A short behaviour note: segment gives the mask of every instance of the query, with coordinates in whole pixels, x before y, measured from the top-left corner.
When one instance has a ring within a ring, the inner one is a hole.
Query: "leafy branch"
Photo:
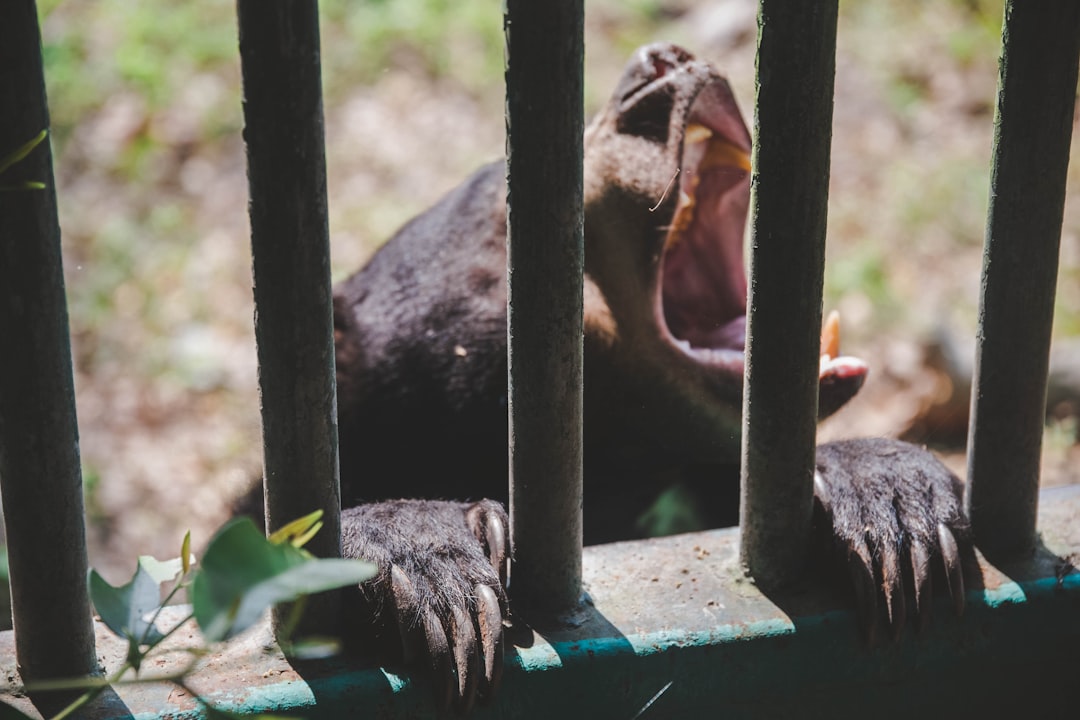
[[[301,547],[322,527],[320,510],[284,526],[267,539],[249,518],[234,519],[219,530],[211,541],[198,568],[190,551],[190,532],[184,536],[179,557],[165,562],[146,555],[139,558],[134,576],[124,585],[112,586],[91,568],[88,578],[90,597],[102,622],[128,645],[125,662],[108,677],[90,677],[40,682],[27,686],[26,691],[86,690],[83,694],[51,719],[64,720],[92,700],[108,686],[123,683],[172,682],[190,693],[203,707],[208,717],[222,719],[238,716],[215,707],[188,687],[187,679],[202,656],[209,652],[211,645],[229,640],[253,625],[270,606],[286,602],[295,603],[288,628],[293,628],[307,595],[362,582],[376,575],[375,565],[360,560],[317,559]],[[192,655],[190,662],[177,671],[152,678],[138,675],[148,657],[179,628],[193,618],[199,626],[205,645],[180,649]],[[170,627],[160,627],[162,610],[182,591],[186,591],[192,611]],[[294,643],[282,639],[283,648],[290,654],[312,655],[337,652],[337,644],[323,640]],[[21,718],[29,717],[1,702],[0,710],[9,710]],[[174,583],[164,599],[160,599],[163,584]]]

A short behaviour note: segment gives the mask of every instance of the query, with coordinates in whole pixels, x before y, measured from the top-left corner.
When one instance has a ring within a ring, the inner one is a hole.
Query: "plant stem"
[[[129,663],[125,662],[119,669],[102,684],[92,688],[86,692],[53,717],[52,720],[63,720],[98,696],[107,686],[119,681],[125,672],[133,666]]]
[[[185,581],[189,578],[190,572],[184,572],[164,599],[157,607],[140,641],[140,645],[147,645],[147,637],[156,624],[156,622],[164,608],[168,605],[169,601],[183,588],[188,586]],[[150,648],[159,643],[176,629],[193,617],[193,613],[179,623],[155,643]]]

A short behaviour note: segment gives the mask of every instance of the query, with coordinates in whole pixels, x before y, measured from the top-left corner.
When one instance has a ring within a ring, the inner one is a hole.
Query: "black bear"
[[[348,609],[359,630],[377,631],[401,652],[428,653],[445,703],[456,695],[462,707],[490,691],[499,673],[508,521],[500,504],[507,496],[506,164],[487,165],[398,232],[358,272],[335,288],[334,304],[345,554],[378,561],[381,575],[360,588],[360,606]],[[676,483],[693,499],[705,525],[732,524],[736,519],[746,297],[743,246],[750,182],[750,137],[727,82],[711,65],[672,45],[656,44],[636,51],[611,99],[586,130],[584,161],[585,214],[584,529],[587,544],[640,535],[639,520],[661,492]],[[904,619],[905,576],[918,606],[929,588],[931,560],[942,556],[951,592],[962,602],[957,542],[967,537],[957,480],[925,450],[887,440],[856,440],[819,447],[815,495],[840,552],[851,561],[859,603],[872,609],[881,594],[894,626]],[[860,389],[867,367],[828,348],[821,359],[821,415],[837,410]]]

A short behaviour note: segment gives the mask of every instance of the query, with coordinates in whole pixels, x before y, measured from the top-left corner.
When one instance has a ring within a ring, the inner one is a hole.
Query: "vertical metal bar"
[[[514,562],[510,587],[516,602],[532,610],[531,621],[572,617],[581,601],[582,473],[583,69],[583,1],[557,0],[548,3],[508,0],[505,11],[508,196],[508,313],[511,497],[510,502]]]
[[[47,140],[0,178],[0,186],[36,180],[46,185],[42,190],[0,190],[0,475],[8,543],[17,662],[24,681],[91,674],[97,667],[86,580],[87,564],[81,470],[68,322],[51,151]],[[0,4],[0,158],[49,127],[36,5],[32,0],[12,0]]]
[[[318,15],[318,3],[287,0],[237,0],[244,93],[245,138],[247,147],[257,340],[264,443],[267,526],[271,530],[316,509],[323,509],[325,527],[306,547],[320,557],[340,557],[340,498],[334,353]],[[318,596],[326,604],[308,608],[309,631],[337,633],[337,597]]]
[[[755,135],[753,147],[751,273],[749,295],[742,459],[741,560],[760,583],[775,583],[798,574],[804,555],[811,517],[824,256],[830,159],[837,10],[837,0],[807,3],[761,0],[759,4]]]
[[[1025,2],[1010,0],[1005,7],[988,224],[983,266],[965,502],[977,543],[986,553],[1019,554],[1033,550],[1050,338],[1080,49],[1080,4],[1072,0]]]

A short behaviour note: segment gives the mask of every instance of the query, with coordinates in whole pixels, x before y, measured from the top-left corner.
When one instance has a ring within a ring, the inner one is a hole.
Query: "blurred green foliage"
[[[44,0],[39,2],[56,171],[60,188],[71,320],[80,368],[125,360],[137,364],[137,374],[153,377],[177,367],[168,343],[147,343],[132,331],[132,320],[150,337],[175,336],[181,324],[220,322],[220,300],[211,293],[188,293],[193,276],[205,273],[199,241],[216,218],[193,218],[202,199],[190,196],[204,189],[183,179],[184,164],[196,155],[217,172],[239,157],[242,114],[236,14],[234,0],[67,2]],[[324,0],[320,3],[324,100],[327,108],[338,106],[358,88],[376,85],[392,70],[448,84],[495,107],[501,105],[504,43],[501,0]],[[660,0],[598,0],[589,7],[602,37],[597,52],[611,44],[618,46],[619,64],[634,45],[647,39],[670,5]],[[392,218],[376,223],[368,217],[360,225],[361,233],[373,224],[394,227],[405,219],[394,196],[374,196],[369,207]],[[72,213],[78,222],[67,221],[63,214]]]
[[[177,3],[154,0],[132,3],[121,0],[101,0],[97,2],[62,2],[58,0],[44,0],[37,5],[44,22],[43,49],[53,126],[68,131],[87,113],[100,106],[104,99],[121,92],[135,92],[153,108],[165,106],[176,98],[180,87],[196,73],[213,70],[227,64],[237,65],[235,10],[234,4],[225,0]]]
[[[77,2],[42,0],[38,7],[45,27],[43,49],[55,127],[68,129],[107,98],[122,91],[137,94],[154,110],[171,104],[194,75],[204,72],[226,73],[232,82],[239,83],[235,3],[228,0],[201,0],[177,4],[164,0]],[[320,3],[324,89],[329,105],[355,85],[375,83],[389,67],[404,68],[437,79],[451,78],[474,93],[501,92],[504,47],[501,0],[324,0]],[[588,7],[596,28],[606,35],[602,46],[612,42],[621,55],[647,40],[660,22],[683,11],[683,3],[660,0],[597,0]],[[228,124],[207,130],[221,132],[236,129]],[[223,102],[237,106],[236,97],[228,95]]]
[[[466,2],[451,0],[326,0],[320,4],[323,49],[324,84],[328,97],[334,97],[354,84],[374,82],[388,66],[402,66],[434,78],[453,77],[471,90],[482,92],[501,76],[503,43],[501,5],[500,0],[473,0]]]

